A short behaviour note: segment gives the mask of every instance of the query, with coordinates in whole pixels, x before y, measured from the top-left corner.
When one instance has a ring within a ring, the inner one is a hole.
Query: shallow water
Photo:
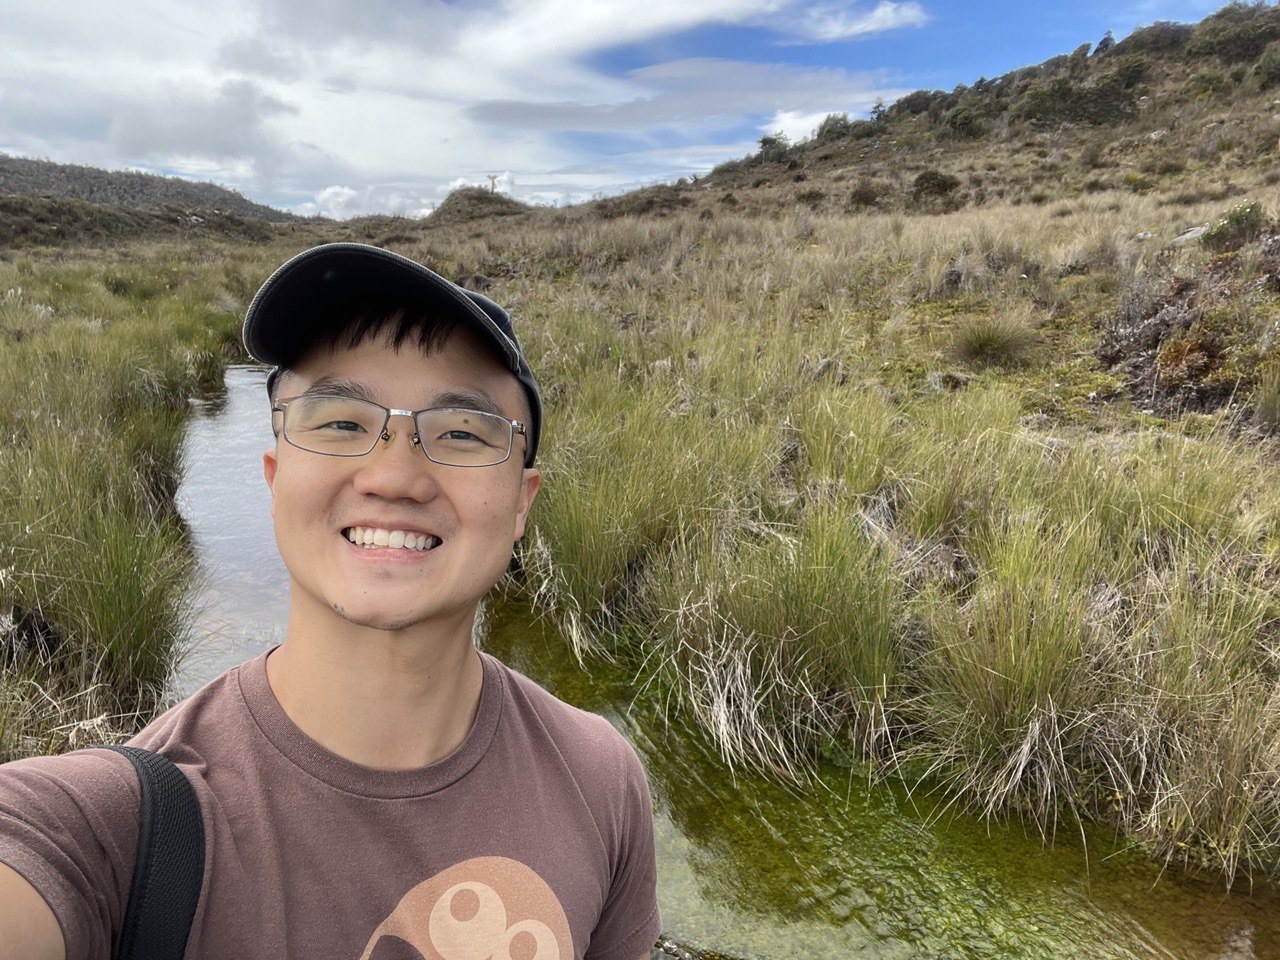
[[[689,943],[752,959],[873,957],[879,960],[1035,960],[1149,958],[1168,960],[1280,960],[1280,899],[1269,889],[1227,894],[1217,886],[1166,875],[1139,855],[1119,851],[1109,834],[1094,828],[1084,839],[1064,827],[1051,847],[1016,825],[988,825],[883,784],[870,787],[844,769],[825,767],[816,786],[798,794],[757,776],[731,772],[700,733],[664,719],[662,692],[641,687],[625,669],[598,662],[584,672],[556,633],[519,608],[495,609],[484,647],[568,701],[607,716],[635,745],[647,767],[655,802],[660,899],[666,932]],[[178,497],[199,553],[203,578],[194,644],[174,683],[185,692],[280,640],[287,611],[285,573],[275,551],[260,454],[271,443],[263,371],[235,366],[228,371],[226,396],[195,404],[185,445],[187,473]]]

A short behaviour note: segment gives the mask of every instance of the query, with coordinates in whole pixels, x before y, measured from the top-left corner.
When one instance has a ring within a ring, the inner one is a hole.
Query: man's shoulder
[[[104,811],[136,809],[139,801],[140,788],[132,765],[127,758],[111,750],[88,747],[57,755],[34,756],[15,760],[0,766],[0,773],[5,781],[5,796],[21,805],[23,800],[34,801],[39,796],[51,797],[54,802],[68,803],[83,808],[91,805]]]
[[[86,747],[58,755],[36,756],[16,760],[0,766],[6,791],[15,791],[34,800],[37,795],[50,797],[53,803],[69,803],[88,811],[117,811],[127,823],[135,820],[140,794],[136,771],[128,758],[114,751],[92,747]],[[232,669],[184,700],[172,706],[154,718],[128,741],[129,745],[141,747],[162,754],[181,767],[196,764],[203,741],[221,736],[217,721],[227,713],[229,700],[236,698],[236,668]]]
[[[549,739],[565,762],[578,777],[593,781],[600,777],[603,783],[620,784],[629,772],[641,770],[640,763],[630,743],[603,717],[565,702],[525,675],[495,659],[506,680],[512,722],[526,729],[532,727]]]
[[[129,745],[144,748],[161,754],[180,766],[192,763],[204,752],[203,744],[225,740],[233,723],[247,714],[240,681],[241,672],[254,666],[260,657],[229,669],[152,719],[141,731],[128,741]]]

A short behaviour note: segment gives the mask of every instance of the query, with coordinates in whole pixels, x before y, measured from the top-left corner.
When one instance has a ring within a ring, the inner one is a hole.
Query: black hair
[[[460,328],[465,330],[466,324],[424,302],[406,301],[402,298],[372,295],[337,305],[319,316],[312,328],[310,339],[305,349],[280,364],[276,375],[269,379],[269,401],[274,404],[278,396],[280,374],[286,373],[307,354],[319,349],[329,350],[354,348],[369,340],[384,336],[397,351],[407,342],[412,342],[426,354],[433,354],[444,348]],[[521,417],[528,424],[532,415],[529,398],[523,389],[520,393]],[[502,357],[485,341],[494,358],[506,365]]]
[[[318,349],[349,349],[375,338],[386,337],[397,351],[407,342],[412,342],[428,355],[441,350],[456,333],[460,325],[457,319],[423,303],[406,303],[401,299],[373,295],[336,306],[316,319],[305,351],[289,358],[280,364],[280,373],[287,372],[305,355]],[[276,399],[275,386],[280,382],[277,376],[272,382],[271,401]]]

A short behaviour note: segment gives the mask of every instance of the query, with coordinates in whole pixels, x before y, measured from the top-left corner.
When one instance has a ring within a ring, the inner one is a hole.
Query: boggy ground
[[[598,218],[583,210],[517,212],[499,219],[289,225],[268,242],[133,246],[112,251],[28,251],[0,264],[0,420],[7,434],[0,469],[12,498],[0,528],[5,660],[0,735],[4,756],[63,748],[129,729],[146,716],[183,636],[182,592],[191,558],[170,503],[186,396],[236,356],[239,317],[257,283],[288,253],[327,238],[385,242],[511,307],[548,404],[543,493],[507,588],[531,597],[583,654],[621,657],[670,697],[671,711],[705,726],[729,759],[795,778],[824,753],[949,793],[958,803],[996,815],[1022,815],[1050,833],[1064,815],[1110,820],[1157,855],[1226,871],[1280,863],[1280,697],[1278,690],[1280,495],[1274,452],[1278,317],[1266,217],[1220,253],[1174,237],[1225,212],[1220,201],[1175,209],[1137,195],[1080,198],[1061,210],[997,204],[948,213],[746,215],[706,203],[669,216]],[[1122,333],[1174,304],[1180,319],[1130,351]]]
[[[1021,207],[929,216],[702,218],[692,213],[659,221],[562,222],[451,240],[429,233],[410,248],[480,279],[519,313],[549,404],[544,490],[514,583],[557,621],[581,652],[626,657],[672,695],[672,707],[706,726],[729,758],[795,777],[815,754],[837,755],[950,792],[957,802],[995,815],[1022,814],[1050,833],[1064,814],[1111,820],[1157,855],[1225,870],[1274,864],[1280,835],[1280,700],[1276,693],[1280,519],[1271,417],[1277,350],[1272,242],[1259,234],[1225,255],[1175,239],[1186,220],[1137,198],[1050,218]],[[1149,372],[1138,378],[1116,331],[1174,304],[1181,319],[1149,345]],[[1173,349],[1212,331],[1215,363],[1173,363]]]

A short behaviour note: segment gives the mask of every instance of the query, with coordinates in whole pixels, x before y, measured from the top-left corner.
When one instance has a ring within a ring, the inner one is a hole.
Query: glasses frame
[[[389,408],[370,400],[339,394],[303,394],[291,397],[278,399],[271,408],[272,413],[281,412],[281,434],[288,443],[296,448],[315,455],[347,458],[365,456],[373,452],[380,441],[387,442],[392,439],[387,429],[391,417],[397,415],[410,417],[414,426],[411,444],[417,446],[429,461],[444,466],[471,468],[495,466],[509,460],[514,447],[515,435],[529,437],[524,421],[510,419],[491,412],[464,407],[431,407],[415,410]],[[361,453],[333,453],[319,451],[300,445],[291,438],[285,427],[288,404],[298,400],[312,400],[316,399],[354,401],[364,403],[382,410],[384,414],[381,429],[376,433],[369,449]],[[509,428],[507,452],[501,459],[482,464],[461,464],[438,460],[431,456],[421,438],[421,427],[418,419],[419,415],[443,410],[464,412],[493,418],[507,424]]]

